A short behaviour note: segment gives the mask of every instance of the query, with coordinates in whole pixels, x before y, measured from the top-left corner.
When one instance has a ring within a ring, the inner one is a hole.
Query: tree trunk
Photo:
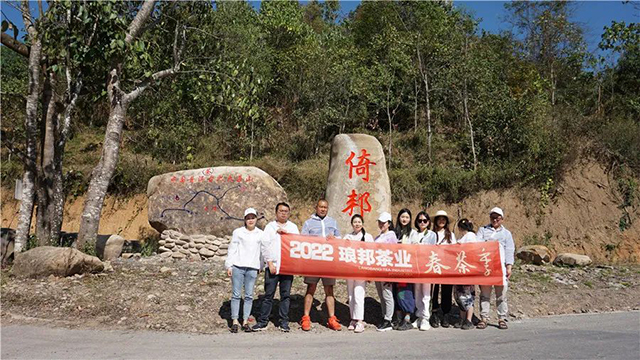
[[[99,162],[92,172],[91,178],[86,197],[76,246],[79,250],[83,250],[86,244],[94,245],[98,234],[101,213],[105,196],[111,179],[115,171],[117,163],[119,159],[119,151],[126,111],[127,103],[123,94],[119,88],[119,83],[118,70],[115,68],[110,71],[110,80],[108,86],[108,91],[110,102],[110,113],[105,136],[101,157]]]
[[[34,205],[37,143],[37,124],[38,102],[40,90],[40,67],[42,44],[40,39],[35,29],[31,22],[28,2],[23,2],[22,5],[25,24],[31,41],[31,45],[29,55],[29,85],[26,103],[25,129],[26,139],[25,160],[24,158],[23,190],[17,227],[14,251],[17,253],[22,251],[27,245],[29,236]]]
[[[392,153],[391,155],[392,147],[392,121],[393,119],[391,115],[390,108],[390,93],[391,89],[390,85],[388,85],[387,90],[387,94],[386,111],[388,119],[389,127],[389,133],[388,154],[388,170],[392,169],[391,168],[391,163]]]
[[[475,147],[473,127],[470,119],[468,105],[468,90],[467,77],[468,71],[469,70],[465,71],[464,85],[463,92],[464,90],[463,98],[464,116],[466,121],[469,126],[470,132],[470,139],[473,157],[473,168],[475,172],[477,169],[477,159]],[[467,65],[468,38],[465,38],[464,56],[465,60],[465,65]]]
[[[36,178],[37,190],[37,202],[36,235],[40,246],[47,245],[52,241],[57,241],[51,238],[52,223],[54,211],[53,192],[55,173],[57,167],[54,162],[55,154],[55,134],[57,130],[59,118],[58,100],[55,91],[57,84],[57,79],[55,74],[51,72],[44,84],[43,99],[43,126],[44,130],[42,136],[41,156]]]
[[[426,114],[427,119],[428,153],[428,157],[430,164],[432,161],[432,128],[431,123],[432,123],[431,119],[430,98],[429,94],[430,92],[428,75],[425,72],[423,79],[425,87]]]
[[[417,132],[418,120],[418,90],[417,81],[414,77],[414,133]]]

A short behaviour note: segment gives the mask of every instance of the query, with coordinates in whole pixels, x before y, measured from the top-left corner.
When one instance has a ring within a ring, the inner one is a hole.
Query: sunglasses
[[[418,219],[418,223],[427,223],[430,221],[427,219]]]

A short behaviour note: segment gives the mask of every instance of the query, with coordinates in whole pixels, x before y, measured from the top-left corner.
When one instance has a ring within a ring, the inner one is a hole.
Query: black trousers
[[[452,295],[453,285],[448,285],[434,284],[431,297],[432,301],[432,311],[435,311],[437,309],[441,309],[444,314],[450,313],[452,306]],[[439,301],[438,297],[439,293],[442,299]]]
[[[279,309],[280,324],[289,322],[290,293],[293,280],[293,275],[272,275],[267,267],[265,274],[265,279],[264,288],[265,294],[261,304],[258,322],[264,324],[268,323],[272,308],[274,296],[279,283],[280,300]]]

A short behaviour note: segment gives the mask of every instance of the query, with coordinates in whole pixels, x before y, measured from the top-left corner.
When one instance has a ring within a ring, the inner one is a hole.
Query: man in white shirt
[[[506,322],[508,314],[507,296],[508,284],[508,280],[511,275],[514,262],[515,244],[511,232],[502,225],[504,218],[504,213],[502,209],[498,207],[494,207],[490,212],[490,223],[478,230],[477,237],[477,242],[490,241],[498,241],[500,244],[500,250],[503,256],[503,268],[506,273],[506,278],[504,286],[494,286],[496,295],[496,303],[499,320],[498,325],[499,329],[507,329],[508,327]],[[480,330],[486,328],[488,322],[490,310],[491,285],[480,285],[481,292],[480,299],[481,320],[477,326]]]
[[[295,224],[288,220],[290,215],[290,207],[287,203],[281,202],[276,205],[276,220],[271,222],[264,227],[263,239],[261,250],[262,255],[265,261],[263,265],[265,269],[265,281],[264,285],[265,293],[262,302],[257,322],[251,330],[258,331],[265,329],[268,323],[272,308],[273,301],[276,290],[279,283],[280,295],[279,315],[280,319],[279,329],[284,332],[289,332],[288,317],[290,302],[290,292],[293,280],[293,275],[277,275],[280,264],[281,252],[281,234],[299,234],[298,228]]]

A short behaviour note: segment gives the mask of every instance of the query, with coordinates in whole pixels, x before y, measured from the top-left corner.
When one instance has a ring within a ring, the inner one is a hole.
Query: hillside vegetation
[[[364,2],[344,18],[339,15],[339,2],[331,1],[309,3],[265,1],[256,9],[246,2],[209,2],[162,4],[138,42],[123,51],[123,80],[136,84],[172,63],[175,55],[171,50],[174,23],[184,24],[187,41],[182,68],[173,78],[156,83],[128,108],[117,167],[107,192],[119,198],[144,193],[148,179],[155,175],[173,170],[235,164],[259,166],[277,179],[293,200],[300,201],[321,197],[325,189],[330,142],[337,133],[366,133],[376,136],[385,147],[394,201],[425,205],[460,202],[480,192],[516,187],[532,188],[543,207],[554,199],[567,169],[579,159],[596,159],[613,180],[611,190],[619,198],[616,230],[627,230],[638,217],[640,166],[640,25],[614,22],[602,31],[600,47],[610,58],[587,53],[582,30],[571,16],[575,6],[589,6],[567,2],[519,2],[506,4],[514,29],[512,33],[490,34],[480,30],[477,19],[447,2]],[[88,187],[91,171],[100,159],[109,110],[103,61],[86,60],[85,66],[93,67],[72,117],[70,137],[65,149],[63,169],[67,200],[84,195]],[[22,176],[24,165],[16,154],[27,140],[24,127],[27,61],[2,45],[2,185],[6,189]],[[130,7],[122,10],[122,17],[131,17]],[[638,11],[637,4],[628,4],[630,11]]]

